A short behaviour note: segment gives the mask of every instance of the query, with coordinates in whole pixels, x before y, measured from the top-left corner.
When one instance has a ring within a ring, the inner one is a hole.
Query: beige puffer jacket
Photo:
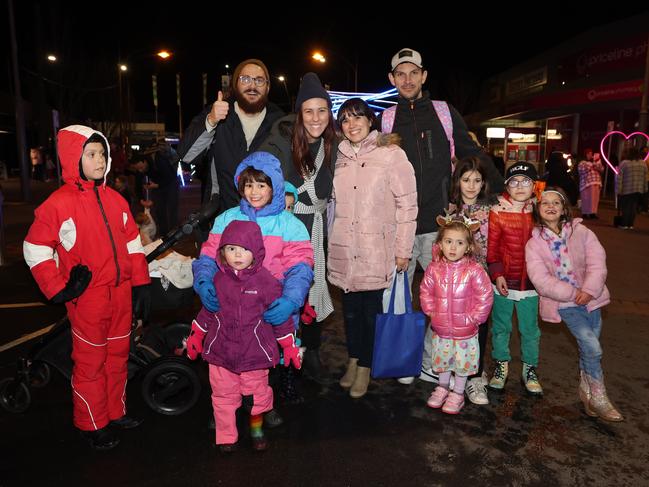
[[[339,145],[334,178],[335,216],[328,244],[328,280],[346,292],[384,289],[390,284],[395,266],[395,257],[410,258],[414,241],[418,208],[416,184],[414,170],[405,153],[397,144],[399,139],[395,134],[382,134],[374,130],[361,143],[360,150],[356,153],[347,139]]]

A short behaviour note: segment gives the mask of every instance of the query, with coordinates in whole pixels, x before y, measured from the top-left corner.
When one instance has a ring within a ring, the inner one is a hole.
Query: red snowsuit
[[[35,219],[23,244],[24,257],[42,292],[50,299],[62,290],[68,281],[71,268],[78,264],[86,265],[92,273],[92,278],[86,290],[77,298],[66,303],[72,333],[74,366],[71,381],[73,392],[73,423],[79,430],[90,431],[102,428],[110,421],[121,418],[126,412],[125,393],[132,313],[131,287],[150,283],[146,260],[137,228],[125,199],[105,183],[99,185],[80,177],[80,161],[84,144],[95,131],[87,127],[74,125],[60,130],[58,134],[58,148],[65,184],[35,210]],[[110,155],[106,154],[106,175],[110,169]]]

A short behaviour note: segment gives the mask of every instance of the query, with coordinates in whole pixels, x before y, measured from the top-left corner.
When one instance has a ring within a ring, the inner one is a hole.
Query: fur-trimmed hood
[[[401,137],[395,133],[386,134],[382,133],[377,130],[372,130],[365,139],[361,142],[361,146],[358,152],[355,151],[349,139],[343,138],[339,145],[339,149],[346,157],[353,157],[368,153],[378,147],[387,147],[391,146],[400,147]]]

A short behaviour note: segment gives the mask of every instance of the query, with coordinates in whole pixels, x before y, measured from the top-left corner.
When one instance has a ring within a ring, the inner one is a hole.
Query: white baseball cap
[[[420,68],[423,68],[422,59],[420,53],[412,49],[407,48],[403,48],[393,56],[391,62],[392,70],[394,70],[399,64],[407,62],[411,63],[415,65]]]

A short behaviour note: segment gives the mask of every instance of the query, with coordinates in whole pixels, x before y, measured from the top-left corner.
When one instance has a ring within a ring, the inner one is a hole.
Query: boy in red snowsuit
[[[23,247],[25,259],[44,296],[56,303],[65,303],[71,325],[73,370],[71,381],[73,392],[73,423],[94,449],[107,450],[117,446],[119,439],[109,427],[123,429],[138,426],[140,421],[126,416],[125,394],[132,314],[132,287],[150,283],[147,265],[137,226],[123,197],[105,184],[111,161],[107,141],[103,134],[85,126],[73,125],[60,130],[58,134],[58,151],[65,183],[35,210],[35,219],[25,239]]]

